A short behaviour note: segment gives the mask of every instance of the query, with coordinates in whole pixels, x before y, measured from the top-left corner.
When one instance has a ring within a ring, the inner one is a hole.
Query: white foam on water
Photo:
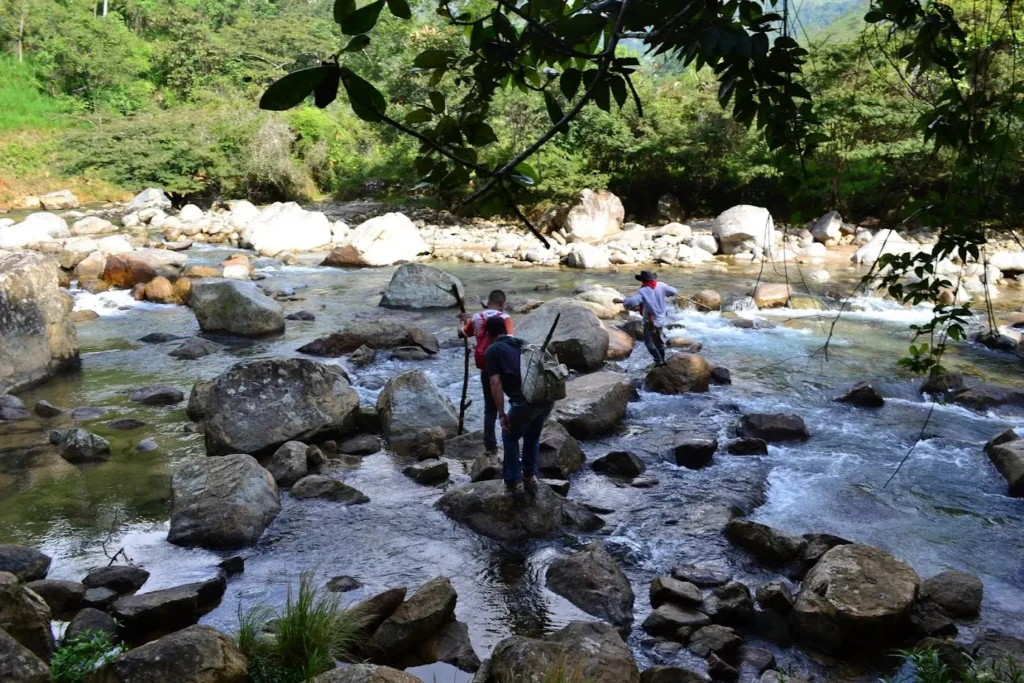
[[[267,274],[281,273],[286,274],[307,274],[320,273],[329,270],[329,267],[321,266],[283,265],[269,265],[257,267],[253,270],[258,273]]]
[[[81,290],[72,290],[72,295],[74,299],[74,311],[90,310],[101,316],[118,316],[123,315],[133,310],[160,310],[175,305],[171,304],[159,304],[135,300],[130,290],[112,290],[95,294]]]

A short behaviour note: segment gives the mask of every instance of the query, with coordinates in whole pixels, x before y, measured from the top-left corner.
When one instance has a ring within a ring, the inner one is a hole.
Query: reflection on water
[[[734,506],[753,510],[755,518],[795,533],[828,532],[887,548],[927,576],[951,567],[981,575],[987,588],[981,625],[1024,635],[1023,503],[1005,497],[1005,483],[985,459],[980,444],[1016,420],[939,406],[899,477],[885,483],[917,438],[930,408],[894,366],[911,338],[906,327],[928,311],[908,311],[878,299],[859,299],[836,325],[834,312],[773,311],[774,329],[739,329],[720,316],[680,312],[683,336],[702,342],[708,361],[731,369],[734,384],[703,395],[672,397],[642,394],[618,434],[583,445],[590,460],[613,448],[628,448],[642,457],[660,484],[652,489],[621,488],[588,471],[574,477],[572,497],[613,510],[601,535],[634,584],[638,624],[647,615],[647,586],[653,577],[682,562],[715,559],[736,564],[739,578],[754,584],[769,577],[727,546],[716,529]],[[43,398],[61,407],[104,406],[110,412],[79,424],[110,439],[114,456],[105,464],[75,467],[61,461],[45,442],[50,422],[0,431],[0,541],[36,545],[55,557],[51,577],[77,579],[119,547],[153,573],[147,590],[210,576],[221,556],[212,552],[177,548],[165,543],[170,473],[180,460],[204,456],[201,436],[193,432],[182,409],[140,406],[126,401],[129,388],[163,382],[188,392],[195,380],[211,378],[238,360],[292,354],[297,347],[349,320],[396,316],[433,329],[443,341],[455,336],[452,312],[392,312],[374,306],[392,269],[349,271],[258,261],[267,285],[306,285],[285,310],[314,312],[313,322],[291,322],[280,337],[249,342],[219,338],[226,350],[193,362],[168,357],[176,343],[145,344],[136,340],[153,331],[189,336],[199,331],[188,308],[139,304],[122,293],[78,296],[77,306],[100,312],[100,319],[79,325],[84,370],[22,395],[27,404]],[[345,598],[356,601],[395,584],[413,587],[438,574],[449,575],[459,595],[457,611],[481,657],[508,634],[539,636],[585,615],[543,587],[543,573],[559,547],[585,539],[565,539],[508,549],[455,526],[432,507],[441,491],[415,485],[402,475],[398,458],[379,452],[348,472],[345,480],[371,497],[371,504],[347,508],[284,497],[282,513],[255,548],[246,551],[246,572],[231,581],[223,604],[204,621],[231,630],[239,604],[281,604],[301,569],[315,568],[323,580],[347,573],[365,585]],[[766,459],[719,457],[715,466],[698,472],[677,469],[662,457],[678,432],[727,438],[737,415],[749,411],[799,412],[814,437],[804,445],[772,447]],[[471,302],[501,287],[513,298],[551,298],[592,282],[629,290],[636,284],[628,274],[450,264],[442,266],[463,279]],[[381,361],[353,375],[363,401],[373,401],[384,378],[411,367],[424,369],[455,402],[461,389],[462,350],[451,346],[422,363]],[[729,300],[746,294],[758,271],[739,270],[714,274],[698,270],[666,270],[659,275],[685,293],[715,287]],[[974,347],[956,347],[946,363],[983,379],[1015,384],[1021,372],[1010,358]],[[831,402],[840,389],[858,380],[874,380],[892,399],[882,411],[865,411]],[[466,681],[449,667],[434,666],[419,672],[427,681]],[[650,361],[640,344],[622,368],[639,377]],[[218,263],[228,251],[203,246],[190,254],[197,262]],[[138,417],[146,426],[120,433],[106,424],[116,417]],[[629,640],[643,665],[655,662],[636,628]],[[834,277],[829,290],[853,291],[856,271]],[[159,450],[142,455],[134,447],[144,437],[155,437]],[[479,427],[483,402],[475,401],[468,417],[469,428]],[[459,464],[452,463],[454,485],[468,481]],[[555,288],[538,294],[538,284]]]

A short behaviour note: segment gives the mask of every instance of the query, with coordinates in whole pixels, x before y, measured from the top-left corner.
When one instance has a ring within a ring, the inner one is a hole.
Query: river
[[[831,330],[835,315],[782,310],[767,317],[778,324],[772,329],[740,329],[719,316],[678,311],[686,336],[704,344],[703,356],[732,370],[733,385],[712,387],[709,393],[671,397],[642,393],[615,435],[583,444],[589,460],[613,449],[629,449],[642,456],[659,485],[651,489],[622,488],[588,470],[574,476],[570,497],[614,509],[601,536],[619,560],[635,589],[637,626],[649,611],[647,592],[650,581],[681,562],[720,559],[752,586],[771,577],[704,528],[714,500],[758,498],[764,484],[764,502],[751,517],[791,533],[826,532],[882,547],[912,565],[924,579],[949,567],[976,573],[986,585],[981,620],[961,630],[962,641],[987,627],[1024,637],[1024,501],[1006,497],[1006,484],[980,450],[986,440],[1007,427],[1024,425],[1024,417],[981,413],[924,402],[916,390],[917,379],[899,374],[895,363],[910,342],[909,323],[927,320],[928,310],[907,310],[882,299],[860,297]],[[87,406],[107,409],[101,417],[79,423],[111,440],[115,456],[104,465],[74,467],[57,457],[30,423],[8,430],[0,440],[0,540],[38,547],[54,558],[50,578],[77,580],[118,549],[151,572],[145,591],[210,577],[223,555],[167,544],[170,471],[182,460],[204,456],[202,436],[193,430],[181,405],[170,409],[128,403],[128,389],[165,382],[188,392],[195,380],[211,378],[242,359],[295,355],[296,348],[350,320],[394,315],[430,328],[443,340],[455,337],[452,311],[395,313],[375,306],[393,269],[339,270],[256,259],[266,287],[293,286],[303,301],[286,303],[286,313],[306,309],[317,315],[314,322],[290,322],[284,335],[257,341],[220,338],[227,350],[191,362],[167,356],[175,344],[143,344],[136,340],[151,332],[197,335],[198,326],[189,308],[137,303],[125,292],[77,296],[76,307],[97,310],[99,319],[79,325],[83,369],[20,395],[29,406],[41,398],[65,408]],[[590,539],[557,539],[510,550],[455,525],[432,507],[441,492],[407,480],[393,456],[383,452],[363,459],[345,480],[368,495],[372,503],[349,508],[283,497],[283,511],[255,548],[245,551],[246,573],[231,579],[222,604],[202,621],[232,632],[239,608],[259,602],[280,606],[301,570],[315,569],[323,580],[347,573],[365,585],[344,597],[352,602],[394,585],[415,586],[441,573],[450,577],[459,597],[456,615],[467,624],[481,659],[509,634],[538,635],[587,616],[543,587],[544,569],[566,543]],[[764,459],[717,455],[715,466],[697,472],[679,468],[661,458],[676,432],[713,435],[724,441],[738,416],[751,410],[802,414],[813,437],[806,443],[773,447]],[[436,263],[462,279],[472,302],[501,287],[514,299],[567,296],[582,284],[598,283],[629,291],[635,284],[627,270],[617,273]],[[362,399],[373,402],[384,379],[411,367],[425,370],[457,405],[462,375],[462,347],[449,342],[436,359],[418,362],[379,361],[352,376]],[[988,382],[1019,385],[1022,370],[1013,356],[963,344],[951,351],[946,363]],[[685,293],[713,287],[729,302],[745,294],[758,271],[737,267],[724,274],[701,270],[664,270],[659,276]],[[859,380],[872,380],[891,400],[876,412],[831,402],[843,389]],[[638,625],[628,639],[641,665],[688,661],[686,653],[664,657],[650,650]],[[442,664],[419,671],[428,682],[463,682],[470,677]],[[198,246],[189,251],[190,263],[218,264],[231,250]],[[113,432],[104,423],[114,417],[137,417],[149,424],[136,432]],[[622,368],[638,378],[651,360],[640,344]],[[801,651],[775,649],[780,666],[814,667]],[[824,289],[852,289],[858,272],[841,268]],[[152,435],[160,447],[147,455],[133,451],[134,443]],[[478,399],[469,411],[468,428],[479,428],[483,404]],[[886,482],[922,432],[924,436],[891,484]],[[452,485],[468,481],[459,464],[452,461]],[[781,281],[782,275],[766,270],[765,280]],[[827,359],[821,348],[832,332]]]

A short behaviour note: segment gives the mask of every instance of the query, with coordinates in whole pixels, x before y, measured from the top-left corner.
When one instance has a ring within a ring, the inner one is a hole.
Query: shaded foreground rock
[[[0,571],[0,628],[7,632],[11,637],[44,661],[49,661],[54,648],[54,640],[50,627],[51,613],[49,608],[42,598],[26,587],[19,584],[17,578],[12,574]]]
[[[342,369],[301,358],[283,358],[251,361],[237,364],[205,386],[201,401],[199,389],[194,389],[190,409],[194,398],[201,403],[206,422],[205,441],[208,455],[216,455],[236,453],[269,454],[288,441],[311,441],[318,437],[347,433],[354,428],[359,402],[358,394],[352,389]]]
[[[214,579],[141,594],[122,597],[114,602],[110,611],[119,624],[122,635],[128,641],[141,643],[196,624],[201,617],[215,608],[220,602],[226,588],[226,579],[221,575]]]
[[[728,522],[724,531],[726,538],[734,545],[743,549],[762,562],[772,565],[783,564],[797,560],[808,544],[804,539],[786,534],[766,525],[744,519],[735,519]]]
[[[587,439],[597,437],[615,429],[625,417],[628,403],[634,392],[632,384],[626,374],[608,372],[602,372],[581,376],[566,383],[566,398],[556,402],[551,418],[562,425],[576,439]]]
[[[1019,498],[1024,497],[1024,440],[1015,438],[1013,440],[988,446],[985,450],[990,460],[1000,473],[1008,481],[1008,495]]]
[[[639,683],[640,675],[634,657],[617,632],[610,626],[601,623],[573,621],[562,629],[541,639],[516,636],[503,640],[495,647],[491,661],[491,676],[494,683],[520,683],[524,681],[545,681],[552,671],[560,670],[590,683]]]
[[[595,531],[603,526],[603,520],[576,503],[562,498],[548,487],[540,485],[535,499],[524,500],[525,493],[507,491],[502,481],[483,481],[449,489],[438,502],[437,507],[449,517],[477,533],[500,541],[519,542],[551,535],[565,529],[587,532]]]
[[[117,629],[117,624],[111,616],[105,612],[91,607],[85,607],[76,613],[65,630],[63,638],[67,640],[88,633],[105,633],[109,635],[112,642],[117,642],[118,638]]]
[[[422,683],[422,679],[400,670],[378,665],[361,663],[335,669],[321,675],[314,679],[314,683]]]
[[[421,644],[444,624],[454,619],[454,612],[457,600],[457,595],[448,578],[441,576],[424,584],[376,629],[364,650],[377,662],[387,662]]]
[[[50,609],[53,618],[62,620],[70,617],[81,607],[87,588],[81,583],[69,581],[42,579],[25,584],[26,588],[34,592],[44,600]]]
[[[171,480],[172,508],[168,540],[176,545],[223,549],[234,549],[254,544],[280,511],[280,494],[272,476],[252,456],[238,454],[228,456],[189,461],[179,466]]]
[[[0,681],[15,683],[50,683],[50,668],[32,652],[23,646],[4,630],[0,627]]]
[[[615,561],[600,542],[593,542],[581,551],[556,559],[548,568],[546,578],[548,588],[589,614],[596,616],[620,628],[628,630],[633,621],[634,594],[629,582]]]
[[[0,572],[6,572],[15,575],[19,581],[26,582],[45,578],[52,562],[50,557],[30,547],[12,544],[0,544]]]
[[[878,548],[860,544],[840,545],[827,552],[806,576],[791,615],[792,624],[802,640],[827,652],[840,652],[855,648],[891,646],[905,631],[909,614],[917,594],[920,581],[916,572],[909,566]]]
[[[472,647],[467,624],[456,621],[449,621],[417,648],[416,654],[419,659],[426,663],[443,662],[450,664],[463,671],[474,672],[480,670],[481,662]]]
[[[924,581],[921,586],[921,599],[930,601],[937,605],[942,611],[952,617],[961,618],[973,618],[979,614],[984,592],[983,582],[976,576],[966,572],[951,570],[941,573]]]
[[[46,379],[58,373],[75,369],[79,364],[79,348],[76,328],[72,318],[72,300],[59,289],[59,268],[57,262],[34,252],[17,252],[4,255],[0,252],[0,394],[19,390]]]
[[[246,671],[247,662],[230,637],[210,627],[194,625],[124,653],[114,662],[106,666],[98,676],[98,683],[155,683],[159,681],[176,681],[194,683],[243,683],[247,680]]]

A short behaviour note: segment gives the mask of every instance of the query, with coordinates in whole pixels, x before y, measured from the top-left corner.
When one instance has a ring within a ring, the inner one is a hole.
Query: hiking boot
[[[518,493],[523,491],[524,486],[522,481],[517,481],[512,483],[505,482],[505,487],[507,492],[512,493]]]
[[[526,492],[529,496],[534,497],[538,494],[538,481],[537,477],[529,477],[524,480],[523,486]]]

